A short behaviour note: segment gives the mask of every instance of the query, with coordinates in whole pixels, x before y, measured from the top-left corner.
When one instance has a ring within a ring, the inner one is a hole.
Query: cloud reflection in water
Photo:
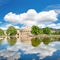
[[[37,56],[41,59],[43,59],[48,56],[52,56],[54,52],[56,52],[58,48],[56,50],[56,45],[58,45],[59,44],[60,46],[60,43],[58,41],[57,43],[55,42],[56,43],[52,42],[47,45],[45,45],[42,41],[39,46],[35,47],[34,48],[31,44],[27,44],[22,42],[17,41],[15,45],[11,46],[7,46],[7,48],[3,50],[0,50],[0,56],[3,56],[3,58],[7,58],[7,60],[11,59],[9,60],[15,60],[16,58],[16,60],[20,59],[22,54],[27,55],[25,56],[31,55],[32,57],[33,54],[37,54]],[[20,50],[21,50],[21,51],[20,52]],[[35,58],[34,57],[34,59],[35,59]]]

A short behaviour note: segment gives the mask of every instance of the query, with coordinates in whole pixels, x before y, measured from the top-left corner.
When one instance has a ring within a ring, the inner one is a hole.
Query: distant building
[[[17,32],[16,37],[22,37],[25,38],[23,37],[33,36],[33,34],[31,32],[31,27],[26,27],[22,29],[17,29]],[[51,31],[53,34],[56,30],[57,29],[52,29],[51,27]],[[6,32],[6,30],[4,30],[5,35],[7,35]]]
[[[31,32],[31,27],[27,27],[25,28],[20,30],[20,34],[23,35],[32,35]]]

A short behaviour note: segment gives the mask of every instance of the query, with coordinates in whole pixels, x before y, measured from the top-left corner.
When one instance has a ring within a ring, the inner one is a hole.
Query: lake
[[[54,38],[39,38],[35,37],[31,38],[32,37],[27,38],[29,37],[23,38],[24,37],[20,38],[12,37],[8,37],[6,38],[1,38],[0,41],[0,60],[60,60],[60,39]]]

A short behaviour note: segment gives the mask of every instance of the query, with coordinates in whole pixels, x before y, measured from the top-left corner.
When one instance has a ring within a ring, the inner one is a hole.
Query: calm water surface
[[[22,38],[8,37],[10,38],[6,38],[0,39],[0,60],[60,60],[60,39],[52,38]]]

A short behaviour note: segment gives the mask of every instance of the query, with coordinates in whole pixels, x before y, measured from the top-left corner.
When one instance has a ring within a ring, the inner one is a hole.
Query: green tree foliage
[[[43,28],[43,33],[46,34],[51,34],[51,29],[47,27],[45,28]]]
[[[0,31],[0,36],[4,35],[4,32],[1,28]]]
[[[42,41],[38,38],[32,38],[31,41],[32,42],[32,46],[37,47],[41,42]]]
[[[12,46],[16,44],[17,40],[17,38],[15,37],[9,37],[11,38],[7,38],[8,43]]]
[[[32,28],[31,33],[37,35],[42,33],[42,29],[41,29],[37,26],[33,25],[35,26],[32,26]]]
[[[8,26],[7,32],[6,30],[7,35],[16,35],[17,33],[17,29],[16,31],[15,27],[11,26],[9,28]]]

